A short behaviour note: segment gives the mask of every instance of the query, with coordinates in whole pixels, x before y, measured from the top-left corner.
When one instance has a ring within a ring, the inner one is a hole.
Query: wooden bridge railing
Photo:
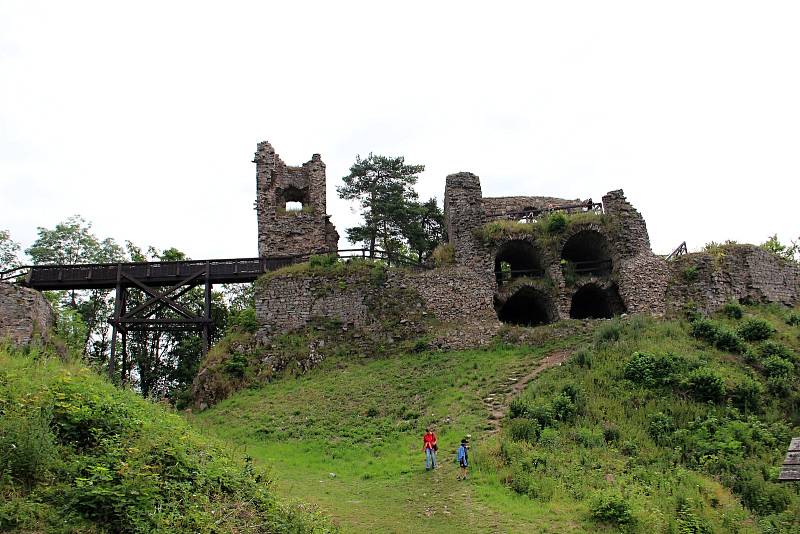
[[[590,212],[603,214],[603,207],[601,203],[594,203],[590,198],[587,202],[572,204],[539,208],[533,208],[520,211],[504,212],[493,212],[486,215],[487,219],[492,220],[500,219],[523,220],[530,222],[537,220],[544,215],[556,212],[571,213]]]

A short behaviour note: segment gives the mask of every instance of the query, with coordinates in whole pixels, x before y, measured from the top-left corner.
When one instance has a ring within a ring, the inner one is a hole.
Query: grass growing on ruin
[[[797,527],[799,489],[773,483],[790,435],[798,433],[797,351],[800,327],[789,312],[778,307],[744,308],[741,320],[733,312],[712,318],[719,331],[759,337],[764,329],[745,322],[760,318],[774,325],[768,340],[743,341],[747,350],[737,354],[690,334],[694,327],[686,321],[659,321],[637,317],[599,323],[594,339],[543,340],[537,348],[497,346],[485,351],[404,355],[388,359],[330,360],[306,375],[280,380],[259,389],[241,392],[212,409],[191,417],[197,425],[231,439],[258,462],[272,464],[279,489],[317,504],[348,532],[416,532],[428,529],[444,531],[561,532],[623,531],[634,532],[793,532]],[[509,388],[509,376],[520,377],[545,355],[563,346],[576,350],[569,362],[544,373],[514,402],[500,434],[488,435],[487,409],[481,399]],[[424,472],[419,440],[426,425],[435,423],[440,440],[440,470]],[[472,434],[472,478],[468,483],[455,482],[454,450],[464,434]],[[775,358],[791,361],[789,368]]]
[[[518,238],[522,236],[533,236],[546,249],[552,249],[560,242],[560,236],[566,233],[573,227],[578,225],[593,224],[602,225],[612,232],[614,229],[612,220],[608,215],[591,212],[584,212],[568,214],[560,212],[554,212],[534,222],[524,222],[508,220],[501,220],[491,221],[474,230],[474,236],[490,247],[504,240]],[[554,254],[558,256],[558,251],[553,250]]]

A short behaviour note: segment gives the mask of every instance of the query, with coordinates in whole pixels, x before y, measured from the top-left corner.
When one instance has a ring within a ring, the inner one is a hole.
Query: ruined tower
[[[301,166],[288,166],[282,161],[269,142],[258,142],[255,158],[257,179],[257,192],[256,207],[258,219],[258,234],[259,256],[264,257],[276,257],[324,253],[337,250],[339,236],[326,211],[326,183],[325,166],[319,154],[314,154],[310,160]]]

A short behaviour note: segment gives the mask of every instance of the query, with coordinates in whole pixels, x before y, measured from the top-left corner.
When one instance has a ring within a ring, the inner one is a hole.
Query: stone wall
[[[457,266],[448,266],[424,271],[413,271],[402,269],[388,269],[382,276],[361,272],[340,274],[318,273],[278,273],[258,283],[256,289],[256,312],[260,328],[256,337],[264,343],[273,335],[301,329],[317,318],[331,319],[340,322],[344,328],[370,330],[378,339],[394,333],[380,331],[388,325],[393,328],[399,324],[413,323],[417,326],[434,319],[441,322],[496,321],[492,308],[493,286],[487,284],[485,278],[466,268]]]
[[[259,255],[263,257],[302,255],[326,252],[337,249],[339,236],[326,213],[326,185],[325,166],[319,154],[314,154],[311,160],[298,167],[287,166],[276,153],[273,147],[266,141],[258,144],[254,159],[256,165],[257,187],[256,207],[258,218],[258,233]],[[303,206],[301,211],[286,211],[286,202],[300,202]]]
[[[46,338],[54,324],[54,314],[49,304],[39,292],[15,285],[0,282],[0,340],[7,339],[17,345],[27,345],[39,338]]]
[[[570,200],[553,197],[535,196],[509,196],[507,197],[486,197],[482,199],[483,210],[488,218],[495,215],[540,209],[550,209],[562,206],[573,205],[586,202],[579,199]]]
[[[800,302],[800,265],[783,259],[754,245],[728,245],[720,247],[717,254],[695,253],[684,255],[669,263],[670,279],[666,292],[666,308],[670,315],[679,315],[687,303],[692,302],[700,310],[706,313],[717,311],[728,301],[774,302],[792,306]]]

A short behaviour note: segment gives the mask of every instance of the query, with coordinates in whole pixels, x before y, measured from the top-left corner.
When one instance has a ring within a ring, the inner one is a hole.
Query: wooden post
[[[117,280],[115,296],[115,304],[114,315],[112,325],[112,333],[111,348],[108,366],[108,374],[110,379],[114,380],[114,371],[116,359],[116,344],[119,321],[121,316],[122,296],[121,275],[121,266],[118,262],[117,267]]]
[[[210,346],[210,330],[211,326],[210,323],[211,315],[210,311],[211,303],[211,292],[210,269],[210,262],[206,262],[204,301],[204,308],[203,317],[207,322],[203,323],[203,329],[202,333],[203,341],[203,345],[202,350],[203,356],[207,355]]]

